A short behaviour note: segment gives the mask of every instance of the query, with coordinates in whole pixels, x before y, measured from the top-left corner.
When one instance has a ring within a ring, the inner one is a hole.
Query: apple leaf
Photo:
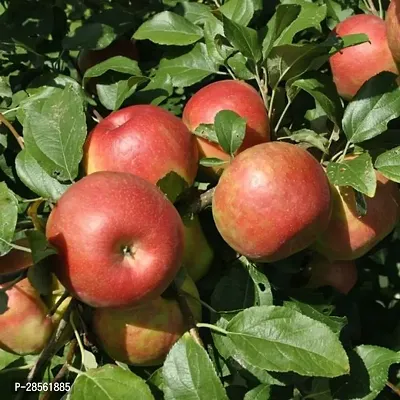
[[[329,140],[324,136],[312,130],[308,129],[302,129],[291,133],[288,137],[289,139],[298,143],[304,144],[308,145],[305,147],[313,147],[317,148],[323,152],[327,154],[328,152]]]
[[[229,339],[236,348],[241,357],[254,366],[269,371],[287,372],[291,371],[306,376],[336,377],[349,372],[349,362],[346,354],[338,338],[326,325],[307,317],[292,309],[279,306],[261,306],[245,309],[230,320],[226,328]],[[297,361],[301,359],[301,364]]]
[[[353,351],[349,352],[349,356],[351,369],[350,375],[341,377],[334,380],[331,383],[332,392],[335,393],[335,398],[339,398],[342,400],[371,400],[376,399],[378,395],[383,389],[388,379],[388,371],[390,366],[396,363],[400,363],[400,354],[388,349],[381,347],[369,345],[362,345],[355,348]]]
[[[16,355],[5,351],[1,349],[0,350],[0,370],[1,370],[7,367],[8,365],[22,357],[20,355]],[[1,315],[1,310],[2,308],[0,305],[0,313]]]
[[[246,120],[242,118],[236,113],[230,110],[222,110],[216,114],[214,122],[214,126],[218,142],[224,151],[229,154],[233,157],[236,151],[239,149],[243,142],[245,136],[246,130]]]
[[[395,182],[400,183],[400,146],[395,148],[394,148],[383,153],[379,155],[375,161],[375,166],[379,171],[381,173],[386,177],[391,180]]]
[[[215,167],[227,164],[229,161],[219,159],[210,157],[211,158],[204,158],[200,159],[199,164],[206,167]]]
[[[251,28],[246,27],[236,23],[227,18],[223,16],[223,20],[224,32],[225,36],[230,43],[246,57],[256,62],[260,61],[262,55],[261,50],[261,46],[259,42],[257,31]]]
[[[45,199],[48,199],[56,202],[70,185],[62,184],[52,177],[44,170],[30,153],[25,150],[21,150],[18,154],[15,161],[16,169],[18,175],[22,182],[35,193]]]
[[[90,400],[94,398],[97,400],[114,400],[131,399],[133,392],[135,398],[146,400],[155,400],[149,388],[143,379],[131,372],[114,365],[109,364],[97,369],[92,369],[86,372],[82,372],[76,379],[71,389],[70,396],[71,400]]]
[[[177,87],[187,87],[199,82],[210,75],[218,73],[219,64],[212,60],[208,54],[206,45],[203,43],[197,43],[189,52],[179,57],[166,59],[167,58],[162,59],[159,66],[159,73],[169,74],[172,78],[173,85]]]
[[[390,121],[400,116],[400,88],[397,83],[397,75],[390,72],[384,71],[374,76],[363,85],[346,108],[344,113],[343,122],[343,129],[348,139],[352,143],[359,143],[371,139],[385,131],[389,122]]]
[[[8,243],[12,242],[16,226],[18,215],[18,201],[13,192],[9,190],[5,182],[0,182],[0,216],[1,214],[0,223],[0,256],[4,255],[9,252],[11,248]]]
[[[169,11],[164,11],[156,15],[152,18],[144,23],[138,28],[133,37],[137,40],[149,40],[155,43],[167,45],[174,45],[181,46],[193,44],[203,37],[203,33],[201,28],[193,24],[187,19],[179,15]]]
[[[84,81],[88,78],[98,77],[104,74],[108,71],[114,71],[134,76],[143,75],[138,65],[137,61],[121,56],[115,56],[97,64],[90,68],[86,71],[84,77]]]
[[[210,20],[210,19],[214,19],[218,21],[213,15],[210,7],[204,4],[188,2],[184,2],[180,5],[184,8],[184,17],[192,23],[197,25],[201,25]]]
[[[253,0],[230,0],[223,4],[218,10],[226,17],[238,24],[243,26],[247,26],[251,20],[254,14],[254,7]]]
[[[47,265],[40,263],[39,264],[35,264],[28,268],[27,272],[27,276],[30,282],[34,288],[38,291],[40,295],[47,296],[51,295],[52,291],[53,275],[51,271]]]
[[[211,399],[220,400],[228,400],[227,395],[208,355],[204,348],[194,341],[190,334],[186,333],[182,337],[172,348],[165,361],[163,367],[163,388],[166,400],[171,400],[187,398],[194,398],[200,400],[207,400]]]
[[[356,190],[372,198],[375,194],[377,184],[376,175],[371,157],[367,152],[353,159],[345,160],[341,163],[335,162],[330,162],[327,167],[327,174],[330,181],[333,185],[340,186],[351,186]]]
[[[271,388],[270,385],[264,384],[260,384],[251,390],[247,392],[244,398],[244,400],[266,400],[270,399],[271,392]]]
[[[214,124],[201,124],[194,130],[193,134],[197,136],[207,140],[214,143],[218,144],[218,138],[216,134]]]
[[[171,171],[157,182],[157,185],[160,189],[173,204],[183,192],[185,190],[188,188],[188,183],[179,175],[175,171]]]
[[[83,152],[83,145],[85,141],[87,132],[86,119],[83,107],[82,99],[72,85],[68,85],[63,90],[52,93],[45,101],[40,111],[34,107],[27,112],[23,125],[25,144],[25,148],[46,171],[51,176],[56,178],[61,181],[73,181],[78,174],[79,164],[82,158]]]
[[[34,230],[29,230],[25,232],[28,238],[31,250],[32,250],[32,258],[35,264],[36,264],[43,260],[51,255],[57,254],[57,250],[51,245],[49,243],[44,233],[40,231]]]
[[[242,54],[238,52],[233,56],[228,59],[227,62],[229,66],[232,70],[237,78],[245,80],[249,80],[254,79],[255,76],[253,72],[251,72],[247,65],[248,62],[246,58]]]

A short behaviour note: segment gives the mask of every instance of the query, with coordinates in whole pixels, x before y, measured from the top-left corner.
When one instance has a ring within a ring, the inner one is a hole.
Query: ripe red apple
[[[310,279],[307,285],[308,287],[317,288],[325,286],[330,286],[334,288],[339,292],[346,294],[354,287],[357,281],[358,275],[357,269],[354,261],[330,261],[320,256],[315,256],[309,263],[308,268],[310,275]]]
[[[127,172],[140,176],[154,184],[170,172],[173,171],[179,175],[190,185],[194,182],[198,165],[198,153],[195,140],[186,127],[178,117],[160,107],[149,105],[134,105],[114,112],[100,122],[90,133],[85,145],[84,165],[87,174],[103,170]]]
[[[205,276],[209,270],[214,257],[214,252],[207,239],[204,233],[198,216],[196,214],[191,221],[184,225],[184,234],[185,242],[183,260],[183,265],[186,269],[190,277],[196,282]]]
[[[136,307],[130,307],[117,309],[103,308],[94,309],[93,320],[93,330],[103,348],[112,359],[132,365],[143,366],[152,366],[162,364],[169,351],[176,341],[183,335],[187,328],[177,301],[173,299],[162,298],[161,296]],[[187,301],[189,306],[197,321],[201,321],[201,307],[200,303],[188,296]],[[200,298],[197,289],[191,278],[187,277],[183,283],[182,289],[195,297]]]
[[[192,132],[201,124],[213,124],[216,114],[223,110],[231,110],[247,120],[247,125],[245,138],[243,143],[237,153],[241,152],[246,149],[253,146],[270,140],[270,130],[268,114],[262,99],[258,92],[251,86],[245,82],[232,80],[225,80],[212,83],[204,87],[197,92],[190,98],[185,107],[183,113],[183,121]],[[200,157],[215,157],[224,160],[229,160],[230,158],[228,154],[224,152],[220,146],[201,138],[196,137],[199,148]],[[215,167],[215,171],[224,167]]]
[[[99,63],[116,56],[123,56],[129,58],[133,60],[138,60],[139,56],[135,41],[123,37],[116,40],[104,49],[96,50],[85,49],[80,52],[78,58],[78,67],[82,75],[90,68]]]
[[[33,265],[33,261],[31,253],[30,253],[16,249],[13,249],[5,255],[0,258],[0,276],[3,275],[10,274],[21,271]],[[30,246],[28,238],[24,238],[16,241],[15,242],[17,245],[29,248]]]
[[[94,307],[114,307],[131,305],[152,299],[160,295],[171,282],[181,265],[184,244],[182,220],[173,205],[156,186],[137,176],[127,173],[105,171],[90,174],[71,186],[62,196],[50,214],[46,229],[47,239],[58,251],[54,268],[57,277],[70,293],[85,303]]]
[[[320,235],[314,247],[321,254],[331,260],[352,260],[363,256],[392,231],[397,223],[399,218],[399,192],[396,184],[386,178],[376,170],[377,184],[376,195],[372,198],[365,196],[367,207],[367,214],[364,216],[358,216],[354,190],[349,187],[333,187],[332,194],[333,202],[331,219],[327,230]]]
[[[8,308],[5,313],[0,314],[0,348],[6,351],[21,355],[40,353],[48,341],[53,331],[53,326],[51,318],[47,317],[48,309],[41,299],[39,294],[29,282],[27,277],[6,291],[8,298]],[[0,285],[1,289],[7,285]]]
[[[382,71],[389,71],[397,74],[398,72],[395,62],[389,49],[385,23],[382,19],[377,16],[364,14],[360,14],[351,16],[338,24],[333,31],[336,35],[341,36],[364,33],[369,36],[369,42],[346,48],[335,54],[330,59],[330,64],[334,80],[339,94],[345,99],[350,100],[357,92],[365,82]]]
[[[391,0],[391,1],[387,10],[385,22],[386,22],[387,38],[389,47],[391,51],[393,57],[396,63],[400,63],[400,4],[399,0]]]
[[[280,142],[271,142],[252,147],[238,155],[224,172],[216,188],[213,200],[213,215],[218,230],[224,239],[233,249],[251,259],[262,262],[273,262],[287,257],[308,247],[328,226],[331,209],[331,201],[330,186],[324,171],[316,159],[305,150],[296,145]]]

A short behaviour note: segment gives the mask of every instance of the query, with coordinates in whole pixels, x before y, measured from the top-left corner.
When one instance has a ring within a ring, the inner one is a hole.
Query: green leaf
[[[72,50],[91,49],[95,50],[102,49],[108,46],[116,39],[117,35],[114,29],[107,25],[100,23],[94,22],[96,23],[88,23],[84,25],[79,27],[69,35],[65,37],[63,41],[63,45],[64,49],[68,50]]]
[[[97,369],[92,369],[79,375],[76,379],[71,389],[70,400],[90,400],[95,398],[97,400],[124,400],[132,399],[132,393],[137,398],[142,400],[155,400],[149,388],[143,379],[133,373],[119,367],[109,364]]]
[[[400,183],[400,146],[395,148],[394,148],[383,153],[378,156],[375,162],[375,167],[380,172],[386,177],[392,181]]]
[[[199,126],[194,130],[193,134],[197,136],[205,139],[211,142],[219,144],[218,143],[218,138],[216,134],[214,124],[199,124]]]
[[[254,7],[253,0],[229,0],[220,7],[219,10],[224,16],[236,23],[245,26],[247,26],[251,20],[254,14]]]
[[[242,54],[238,52],[233,56],[229,58],[227,62],[229,67],[231,68],[235,76],[240,79],[245,80],[250,80],[254,79],[255,76],[253,72],[251,72],[247,65],[247,60]]]
[[[261,50],[261,46],[259,42],[257,31],[251,28],[248,28],[238,24],[225,17],[223,17],[224,34],[230,43],[246,57],[256,62],[260,61],[262,55]]]
[[[51,255],[57,254],[57,250],[52,246],[48,242],[45,234],[39,231],[34,230],[30,230],[25,233],[28,238],[32,252],[32,258],[35,264],[38,263],[46,258]]]
[[[390,72],[384,71],[373,77],[364,84],[346,108],[343,120],[343,129],[349,141],[353,143],[359,143],[370,139],[380,134],[386,130],[388,122],[400,116],[400,88],[396,82],[397,76]]]
[[[156,15],[142,24],[135,33],[133,37],[137,40],[149,40],[157,44],[172,45],[176,45],[180,46],[192,44],[196,42],[203,37],[202,29],[195,25],[185,18],[169,11],[164,11]]]
[[[270,385],[262,384],[257,386],[253,389],[246,393],[244,400],[266,400],[270,399],[271,391]]]
[[[218,73],[219,65],[217,64],[209,57],[205,43],[199,43],[194,46],[194,48],[184,55],[171,59],[162,59],[159,66],[159,73],[171,75],[173,84],[176,87],[187,87],[199,82],[210,75]]]
[[[337,45],[332,48],[330,52],[330,56],[340,51],[345,48],[355,46],[369,41],[369,36],[363,33],[358,33],[360,34],[353,34],[341,36],[340,38],[336,38],[339,40]]]
[[[337,336],[325,325],[301,314],[295,310],[277,306],[260,306],[246,309],[230,320],[227,326],[228,337],[242,357],[254,366],[271,371],[286,372],[291,371],[306,376],[334,377],[349,373],[349,362],[346,354]]]
[[[224,151],[234,157],[235,152],[239,149],[243,142],[245,136],[246,130],[246,120],[242,118],[236,113],[230,110],[222,110],[216,114],[214,122],[214,126],[218,142]]]
[[[187,20],[194,24],[198,25],[203,24],[211,19],[218,21],[213,15],[211,11],[212,11],[210,7],[204,4],[194,3],[185,1],[181,4],[184,10],[184,15]]]
[[[211,158],[204,158],[200,159],[199,164],[206,167],[214,167],[223,165],[228,163],[228,161],[210,157]]]
[[[188,188],[188,183],[180,176],[175,172],[171,171],[157,182],[157,185],[160,189],[173,204],[177,199],[182,193],[182,192]]]
[[[121,56],[115,56],[97,64],[90,68],[85,72],[84,79],[85,80],[88,78],[98,77],[104,74],[108,71],[114,71],[131,75],[135,76],[142,75],[142,73],[138,65],[137,61]]]
[[[144,88],[140,90],[135,93],[135,99],[144,104],[149,104],[158,105],[162,103],[167,98],[172,95],[173,91],[172,79],[170,75],[158,72]]]
[[[303,75],[302,78],[296,80],[290,83],[290,85],[301,89],[309,93],[322,108],[330,120],[340,127],[343,115],[343,107],[335,86],[331,78],[319,72],[311,72]]]
[[[163,388],[166,400],[190,399],[207,400],[228,400],[226,393],[218,377],[211,361],[206,351],[200,345],[196,343],[187,332],[173,347],[169,353],[163,365],[163,377],[164,384]]]
[[[27,276],[30,282],[34,288],[38,291],[40,295],[47,296],[52,294],[54,280],[53,282],[53,276],[52,272],[48,266],[44,264],[40,263],[41,264],[35,264],[28,268],[27,272]]]
[[[5,351],[1,349],[0,350],[0,370],[1,370],[7,367],[7,366],[21,357],[20,355],[16,355]]]
[[[11,248],[7,243],[12,242],[16,226],[18,215],[18,201],[13,192],[9,190],[5,182],[0,182],[0,250],[0,256],[1,256],[9,252]]]
[[[25,142],[25,148],[35,159],[51,176],[63,181],[72,181],[77,177],[79,164],[82,158],[83,152],[83,146],[86,136],[86,119],[81,98],[76,90],[69,85],[61,91],[53,92],[45,101],[40,112],[33,108],[28,110],[23,126]]]
[[[301,130],[293,132],[288,138],[293,141],[300,143],[305,143],[310,146],[306,147],[313,147],[317,148],[326,154],[328,153],[329,140],[322,135],[316,132],[309,129],[301,129]]]
[[[38,195],[44,198],[56,202],[66,190],[70,186],[62,184],[52,177],[42,168],[31,154],[25,150],[21,150],[18,154],[15,161],[15,165],[17,173],[22,182],[30,189]]]
[[[334,162],[330,162],[327,167],[327,174],[330,181],[333,185],[340,186],[351,186],[356,190],[372,198],[375,194],[377,184],[375,171],[373,165],[372,160],[369,154],[365,153],[354,159],[346,160],[340,163]]]

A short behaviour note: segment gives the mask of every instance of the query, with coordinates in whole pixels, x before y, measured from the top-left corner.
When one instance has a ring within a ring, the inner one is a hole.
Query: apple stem
[[[204,323],[197,323],[197,328],[207,328],[213,331],[217,332],[226,336],[230,333],[224,329],[212,324]]]
[[[198,196],[191,202],[188,204],[182,204],[182,206],[177,208],[182,217],[189,216],[193,214],[198,214],[207,207],[211,205],[212,201],[216,188],[210,189]]]
[[[100,122],[101,121],[104,119],[96,109],[95,110],[94,108],[93,113],[98,121]]]
[[[83,344],[78,330],[73,320],[73,313],[70,313],[69,317],[69,321],[71,325],[76,339],[81,353],[81,367],[85,365],[85,352]]]
[[[388,380],[386,383],[386,387],[387,385],[396,395],[400,397],[400,388],[397,387],[390,382]]]
[[[23,151],[24,148],[24,140],[18,133],[14,128],[10,122],[6,119],[2,113],[0,113],[0,123],[3,123],[11,132],[17,141]]]

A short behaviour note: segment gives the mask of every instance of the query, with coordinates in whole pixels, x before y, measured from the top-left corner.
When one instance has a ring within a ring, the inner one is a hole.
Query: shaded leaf
[[[222,110],[217,113],[215,117],[214,123],[214,127],[218,141],[218,142],[224,151],[232,156],[239,148],[242,144],[245,136],[246,130],[246,120],[242,118],[236,113],[230,110]]]
[[[385,176],[392,181],[400,183],[400,146],[393,149],[387,151],[378,156],[375,162],[375,167]]]
[[[7,243],[12,242],[16,226],[18,215],[18,201],[13,192],[9,190],[5,182],[0,182],[0,256],[1,256],[9,252],[11,248]]]

